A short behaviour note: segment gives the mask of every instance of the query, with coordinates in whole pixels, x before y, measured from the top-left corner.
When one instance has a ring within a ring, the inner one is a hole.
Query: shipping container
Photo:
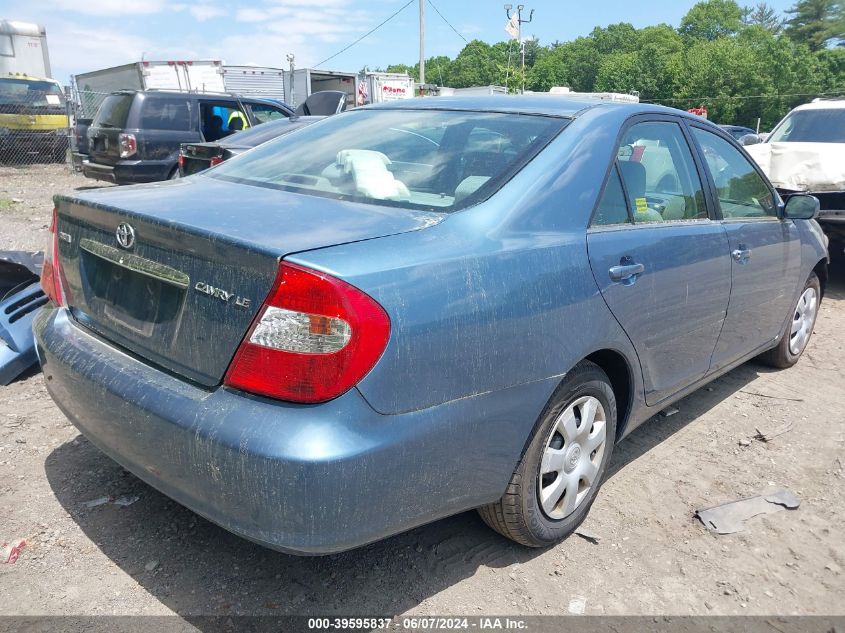
[[[295,107],[303,102],[307,97],[316,92],[331,90],[338,90],[347,93],[347,107],[352,107],[356,104],[357,74],[353,72],[328,71],[305,68],[293,70],[293,81],[291,81],[291,71],[285,71],[285,89],[286,101],[289,106]]]

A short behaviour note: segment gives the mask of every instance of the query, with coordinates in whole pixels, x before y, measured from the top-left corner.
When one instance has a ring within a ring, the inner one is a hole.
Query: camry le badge
[[[201,293],[218,299],[226,303],[231,303],[237,307],[244,308],[249,308],[251,305],[251,299],[238,296],[234,293],[213,286],[204,282],[197,282],[195,285],[195,290]]]
[[[121,222],[117,227],[116,232],[116,238],[119,245],[126,249],[132,248],[135,242],[135,230],[131,225],[125,222]]]

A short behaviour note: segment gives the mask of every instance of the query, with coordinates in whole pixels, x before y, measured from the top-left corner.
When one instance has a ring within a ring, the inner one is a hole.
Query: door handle
[[[742,245],[740,247],[732,251],[731,255],[734,260],[740,263],[746,263],[750,258],[751,254],[751,250]]]
[[[638,275],[642,274],[645,270],[644,265],[639,263],[634,263],[630,264],[619,264],[621,265],[611,267],[608,271],[610,279],[616,282],[626,282],[633,283]]]

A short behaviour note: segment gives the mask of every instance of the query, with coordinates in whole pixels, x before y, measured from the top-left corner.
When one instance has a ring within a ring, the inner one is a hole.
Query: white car
[[[747,146],[746,149],[781,193],[800,192],[813,193],[822,204],[818,220],[832,241],[845,242],[845,99],[818,99],[794,109],[776,126],[763,143]]]

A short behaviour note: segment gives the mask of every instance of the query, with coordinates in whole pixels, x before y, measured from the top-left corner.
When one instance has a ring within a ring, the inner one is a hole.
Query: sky
[[[408,0],[250,0],[246,2],[219,0],[26,0],[0,0],[0,19],[35,22],[46,26],[53,77],[66,84],[70,75],[141,60],[221,59],[230,64],[251,64],[287,68],[286,53],[294,53],[296,67],[312,67],[345,47],[400,9]],[[541,43],[569,40],[588,33],[595,27],[623,21],[641,27],[661,23],[677,26],[694,0],[598,0],[595,4],[565,0],[525,1],[524,20],[531,8],[535,9],[532,23],[523,25],[523,36],[537,36]],[[468,41],[477,38],[491,43],[506,39],[504,3],[491,0],[425,0],[425,54],[455,56]],[[320,67],[329,70],[357,71],[365,66],[383,68],[392,63],[415,64],[419,57],[419,3],[415,0],[376,32]],[[772,7],[784,12],[795,0],[767,0]],[[433,10],[436,6],[454,30]]]

